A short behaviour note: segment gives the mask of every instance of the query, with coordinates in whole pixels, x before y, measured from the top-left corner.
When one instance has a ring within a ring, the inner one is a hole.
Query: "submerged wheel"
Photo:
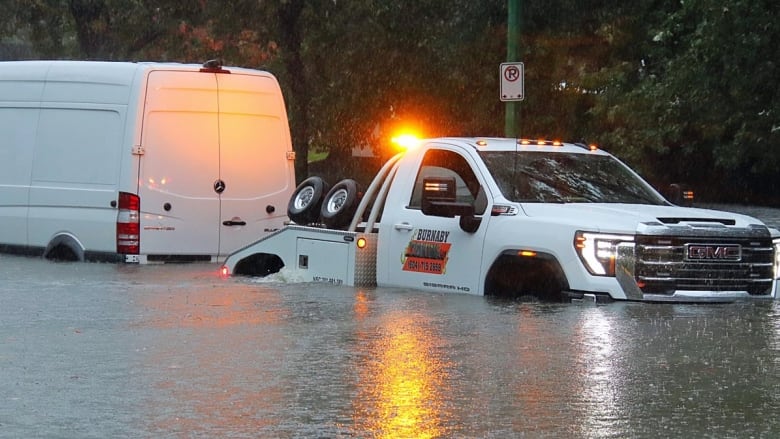
[[[485,295],[517,300],[524,300],[531,299],[546,302],[566,302],[570,299],[562,293],[569,290],[569,285],[561,266],[552,255],[540,253],[533,257],[519,257],[516,250],[506,250],[492,264],[486,276],[485,283]]]
[[[333,186],[325,197],[321,206],[320,215],[321,220],[328,228],[339,229],[349,225],[354,215],[358,205],[358,190],[357,183],[351,179],[345,179]]]
[[[309,224],[317,221],[322,203],[323,195],[327,190],[327,185],[322,178],[314,176],[308,178],[299,184],[293,194],[288,204],[287,214],[292,221],[298,224]]]

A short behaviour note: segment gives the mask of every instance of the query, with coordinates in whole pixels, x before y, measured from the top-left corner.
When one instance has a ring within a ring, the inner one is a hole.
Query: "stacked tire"
[[[299,184],[288,203],[288,217],[297,224],[304,225],[321,224],[330,229],[344,229],[348,227],[352,220],[359,203],[359,189],[357,183],[351,179],[343,179],[331,188],[321,177],[314,176],[308,178]]]

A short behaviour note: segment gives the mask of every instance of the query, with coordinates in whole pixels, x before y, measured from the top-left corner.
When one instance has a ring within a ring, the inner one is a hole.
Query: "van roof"
[[[89,61],[56,60],[31,60],[27,61],[0,61],[0,100],[12,102],[22,102],[37,101],[43,99],[54,102],[72,101],[75,95],[80,102],[126,104],[132,89],[142,83],[141,78],[146,76],[150,71],[178,71],[199,72],[204,66],[197,64],[142,62]],[[273,78],[269,72],[235,67],[224,67],[228,72]],[[91,87],[82,87],[88,83]]]
[[[140,70],[200,71],[204,66],[197,64],[190,64],[163,62],[97,61],[56,60],[27,60],[23,61],[0,61],[0,80],[25,80],[30,81],[43,80],[55,73],[59,80],[67,80],[71,76],[75,81],[86,82],[105,82],[125,84],[129,84]],[[268,72],[240,67],[226,66],[222,69],[232,72],[250,74],[271,75]]]

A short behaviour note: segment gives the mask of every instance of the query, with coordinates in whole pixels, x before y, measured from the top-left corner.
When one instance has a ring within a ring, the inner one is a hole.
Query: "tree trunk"
[[[287,72],[291,95],[286,98],[289,103],[291,131],[293,146],[296,155],[295,166],[296,178],[298,183],[308,177],[308,165],[309,129],[308,111],[310,99],[305,69],[301,53],[302,34],[300,20],[304,5],[304,0],[290,0],[281,4],[279,9],[280,35],[280,43],[282,50],[283,61]]]

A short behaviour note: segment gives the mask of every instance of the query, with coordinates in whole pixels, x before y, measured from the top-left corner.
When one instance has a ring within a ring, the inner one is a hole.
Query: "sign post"
[[[513,88],[507,92],[507,97],[512,91],[514,96],[519,95],[521,101],[523,94],[523,70],[522,63],[518,66],[516,65],[517,58],[520,24],[519,18],[520,14],[520,0],[508,0],[507,5],[507,56],[506,60],[508,65],[515,64],[515,66],[509,73],[509,78],[514,78],[515,68],[519,74],[516,78],[514,86],[519,86],[519,93]],[[506,100],[505,107],[505,137],[518,137],[518,131],[516,119],[516,105],[519,107],[514,101],[519,99]],[[503,63],[500,69],[500,79],[502,86],[501,97],[501,101],[505,101],[503,89],[505,78],[505,69]]]

